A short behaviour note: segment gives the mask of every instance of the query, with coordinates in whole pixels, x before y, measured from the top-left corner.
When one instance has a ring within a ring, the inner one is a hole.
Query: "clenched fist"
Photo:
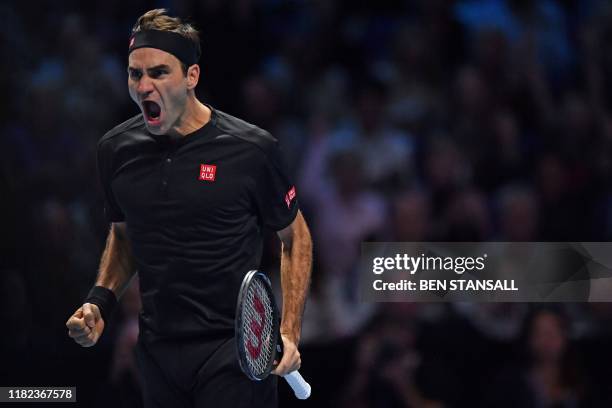
[[[74,314],[70,317],[66,323],[68,330],[68,335],[75,340],[76,343],[84,347],[90,347],[96,344],[104,329],[105,325],[104,321],[101,316],[100,311],[97,305],[89,303],[85,303],[82,307],[78,308]]]

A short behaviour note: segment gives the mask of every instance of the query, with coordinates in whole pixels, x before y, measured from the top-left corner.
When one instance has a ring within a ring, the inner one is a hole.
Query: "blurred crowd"
[[[82,406],[140,406],[138,377],[131,352],[138,334],[139,298],[137,284],[123,297],[121,309],[95,349],[80,349],[67,338],[64,322],[93,284],[107,231],[95,166],[96,142],[107,130],[139,112],[127,95],[126,52],[130,30],[137,17],[150,8],[168,7],[173,15],[188,16],[202,32],[202,76],[197,92],[201,100],[270,131],[280,140],[302,210],[312,229],[315,249],[312,289],[305,313],[302,342],[303,372],[313,382],[312,406],[365,407],[612,407],[608,381],[612,372],[612,305],[595,303],[554,305],[362,303],[358,296],[357,264],[361,241],[609,241],[612,236],[612,109],[612,3],[604,0],[381,0],[364,2],[343,0],[250,0],[55,2],[44,0],[0,4],[1,82],[5,96],[0,103],[0,214],[3,233],[0,238],[0,385],[77,385]],[[270,232],[263,267],[276,277],[278,266],[278,241]],[[281,386],[281,396],[290,407],[291,395]]]

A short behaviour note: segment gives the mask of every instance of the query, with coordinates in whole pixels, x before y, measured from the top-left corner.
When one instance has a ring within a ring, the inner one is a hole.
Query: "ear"
[[[187,87],[190,91],[191,90],[195,88],[199,80],[200,70],[200,68],[198,64],[194,64],[190,66],[189,65],[187,72],[186,78],[187,82]]]

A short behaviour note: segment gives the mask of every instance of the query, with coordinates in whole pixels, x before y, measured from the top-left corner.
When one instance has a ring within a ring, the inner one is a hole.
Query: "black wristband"
[[[118,302],[116,297],[113,291],[104,287],[100,286],[94,286],[90,291],[85,300],[84,303],[89,303],[97,305],[100,311],[102,318],[106,324],[108,320],[111,316]]]

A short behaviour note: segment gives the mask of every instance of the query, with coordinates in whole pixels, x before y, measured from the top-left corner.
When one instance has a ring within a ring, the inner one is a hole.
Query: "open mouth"
[[[142,105],[145,116],[148,122],[153,123],[159,123],[161,114],[161,109],[160,105],[155,102],[151,101],[143,101]]]

